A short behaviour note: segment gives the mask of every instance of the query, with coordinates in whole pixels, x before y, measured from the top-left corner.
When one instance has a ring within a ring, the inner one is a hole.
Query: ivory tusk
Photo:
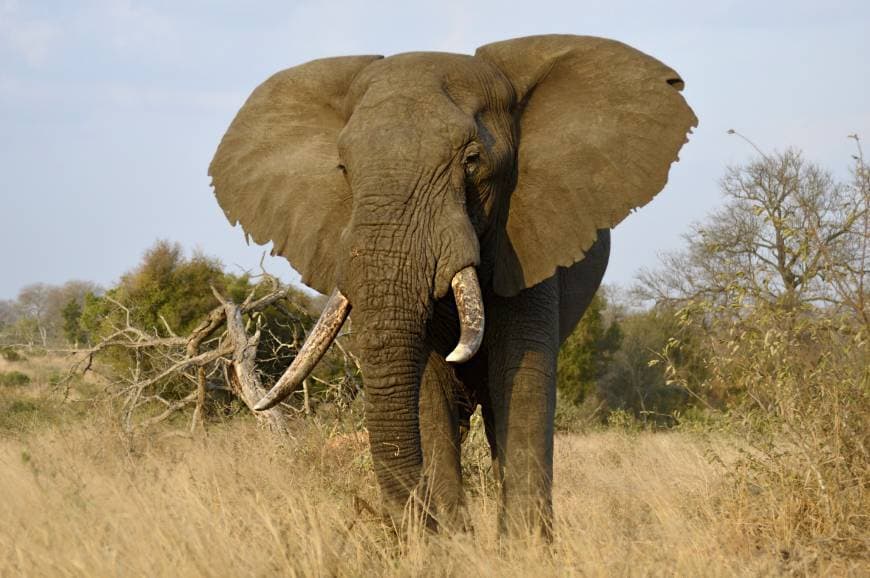
[[[449,363],[464,363],[470,360],[477,352],[483,340],[485,317],[481,291],[474,267],[469,266],[456,273],[451,282],[451,286],[454,294],[461,328],[459,342],[455,348],[446,358]]]
[[[339,332],[351,309],[350,301],[336,288],[329,299],[319,318],[292,363],[272,388],[253,408],[259,412],[271,408],[296,390],[303,381],[310,373],[325,353]]]

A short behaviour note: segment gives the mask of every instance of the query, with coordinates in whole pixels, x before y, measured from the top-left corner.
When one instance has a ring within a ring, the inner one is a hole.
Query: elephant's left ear
[[[494,273],[494,288],[498,294],[510,296],[551,276],[559,266],[569,266],[581,259],[597,237],[597,230],[615,226],[634,209],[647,203],[666,185],[669,168],[697,120],[680,93],[684,83],[676,72],[653,58],[622,43],[601,38],[563,35],[551,35],[520,38],[482,46],[475,54],[498,67],[516,89],[519,112],[518,180],[510,201],[506,238],[501,241]]]
[[[351,191],[341,170],[337,141],[352,108],[347,96],[357,74],[382,56],[349,56],[316,60],[277,73],[257,87],[239,111],[222,139],[209,168],[217,200],[232,224],[241,224],[247,234],[259,244],[273,243],[273,254],[283,255],[301,275],[302,282],[323,293],[330,293],[335,286],[338,257],[336,252],[341,233],[350,218]]]

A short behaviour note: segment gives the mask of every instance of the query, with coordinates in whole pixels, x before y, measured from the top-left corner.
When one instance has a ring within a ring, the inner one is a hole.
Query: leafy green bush
[[[19,362],[27,359],[12,347],[5,347],[0,350],[0,354],[5,361],[12,362]]]
[[[619,322],[614,320],[609,323],[605,322],[604,313],[607,307],[607,300],[603,292],[599,291],[594,297],[580,322],[561,347],[558,358],[557,387],[566,403],[581,404],[589,395],[594,395],[598,379],[605,373],[613,355],[620,348],[622,333]]]
[[[29,384],[31,380],[29,376],[19,371],[13,371],[9,372],[0,372],[0,386],[21,386]]]
[[[69,417],[74,414],[87,415],[79,409],[43,397],[27,398],[18,397],[13,395],[0,395],[0,432],[21,433],[42,426],[67,422]]]
[[[557,406],[557,425],[562,430],[581,431],[593,423],[608,423],[608,415],[613,412],[628,412],[643,426],[668,427],[679,424],[679,416],[691,411],[698,402],[680,383],[667,379],[661,362],[661,352],[667,347],[673,367],[678,367],[682,375],[693,382],[702,381],[705,369],[699,357],[694,329],[680,324],[672,308],[656,307],[649,310],[627,311],[625,305],[598,293],[578,326],[560,349],[557,384],[559,399]]]
[[[81,320],[83,309],[83,305],[77,298],[71,298],[64,306],[61,311],[61,315],[63,320],[63,330],[64,336],[69,343],[76,346],[81,343],[88,343],[90,336],[81,324]],[[84,296],[85,301],[94,295],[91,291]]]
[[[622,410],[632,414],[640,423],[650,426],[674,426],[678,421],[677,415],[691,409],[697,402],[681,384],[666,378],[664,369],[660,363],[662,350],[668,350],[672,367],[679,370],[688,382],[697,382],[703,379],[704,371],[703,362],[699,359],[694,328],[680,325],[672,310],[666,307],[657,307],[647,311],[636,312],[625,316],[620,323],[623,336],[619,350],[614,353],[603,374],[598,381],[598,393],[609,411]]]
[[[94,342],[139,339],[150,335],[155,338],[186,337],[218,304],[211,289],[236,302],[242,302],[252,290],[259,297],[268,290],[264,287],[254,287],[249,276],[227,274],[219,260],[197,253],[187,258],[178,244],[160,241],[146,252],[141,263],[122,277],[118,285],[101,296],[87,294],[81,313],[69,308],[69,335],[79,332]],[[288,362],[286,351],[281,351],[282,344],[297,342],[313,321],[305,308],[309,305],[307,298],[300,293],[293,295],[293,303],[278,303],[260,313],[257,320],[262,332],[258,350],[259,368],[267,381],[283,372]],[[118,346],[109,348],[100,355],[117,379],[130,379],[136,375],[153,375],[168,366],[169,361],[163,356],[150,354],[144,350]],[[176,398],[190,392],[190,382],[177,375],[158,385],[162,395],[168,398]]]
[[[209,288],[213,287],[233,300],[242,300],[250,287],[247,276],[236,276],[225,274],[220,261],[198,253],[186,258],[179,244],[159,241],[144,254],[142,261],[137,267],[123,275],[118,285],[101,296],[87,295],[80,319],[81,328],[91,334],[95,341],[104,338],[129,324],[159,337],[171,336],[170,332],[185,335],[217,304]]]
[[[223,313],[221,302],[215,295],[238,304],[253,303],[278,291],[282,297],[243,313],[243,324],[248,337],[258,336],[255,369],[263,386],[269,389],[288,367],[319,312],[319,302],[298,291],[282,286],[272,277],[254,278],[226,273],[218,260],[197,253],[186,257],[179,246],[160,241],[145,254],[141,263],[101,296],[87,294],[80,314],[72,306],[67,310],[71,330],[76,319],[80,328],[99,349],[98,356],[101,371],[109,378],[111,391],[136,392],[125,399],[125,427],[133,427],[134,414],[147,420],[173,407],[167,416],[193,406],[191,394],[196,393],[199,380],[204,378],[206,394],[205,413],[225,414],[228,406],[226,397],[235,382],[218,350],[226,343],[225,323],[221,314],[214,318],[219,323],[198,347],[197,353],[187,352],[188,337],[212,312]],[[353,396],[360,379],[354,367],[337,348],[325,356],[304,389],[288,398],[287,403],[309,413],[318,405],[326,403],[343,408]],[[188,355],[215,355],[202,366],[187,364]]]

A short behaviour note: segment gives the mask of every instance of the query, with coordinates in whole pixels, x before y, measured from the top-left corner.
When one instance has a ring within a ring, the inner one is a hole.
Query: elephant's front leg
[[[465,527],[464,512],[464,495],[462,485],[460,457],[459,416],[455,397],[459,387],[453,370],[440,354],[433,351],[429,354],[423,374],[420,395],[420,432],[423,455],[425,499],[430,502],[428,510],[433,511],[439,526],[448,530],[461,530]]]
[[[558,294],[556,282],[552,278],[511,298],[494,298],[487,306],[487,345],[489,356],[489,401],[495,433],[495,451],[501,484],[500,529],[514,535],[539,533],[549,540],[552,534],[552,491],[556,366],[558,350]]]

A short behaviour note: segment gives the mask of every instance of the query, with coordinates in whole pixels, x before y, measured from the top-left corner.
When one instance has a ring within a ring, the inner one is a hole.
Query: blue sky
[[[138,261],[143,251],[161,237],[221,258],[228,266],[255,269],[264,248],[245,245],[241,230],[231,228],[213,198],[205,171],[220,137],[249,92],[273,72],[314,58],[355,53],[393,54],[413,50],[471,52],[481,44],[512,37],[555,32],[607,36],[627,42],[676,68],[687,81],[685,95],[701,122],[671,173],[670,184],[657,199],[616,228],[607,282],[628,284],[639,267],[655,265],[657,253],[681,247],[680,235],[720,203],[717,182],[726,165],[747,161],[753,150],[726,130],[733,127],[767,150],[794,146],[845,179],[854,143],[845,137],[852,132],[870,139],[869,1],[673,2],[495,1],[419,3],[407,1],[244,2],[93,0],[66,2],[0,0],[0,299],[14,297],[22,286],[32,282],[60,283],[75,277],[109,285]],[[268,268],[289,280],[297,279],[285,261],[269,260]]]

